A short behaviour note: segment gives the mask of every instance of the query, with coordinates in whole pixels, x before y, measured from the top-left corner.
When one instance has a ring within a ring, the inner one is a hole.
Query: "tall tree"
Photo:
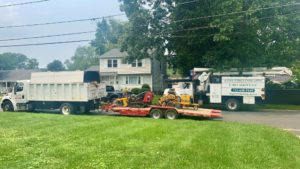
[[[95,40],[92,41],[91,45],[96,48],[96,53],[99,55],[101,55],[113,48],[120,47],[122,36],[124,35],[125,31],[125,23],[115,20],[109,20],[103,19],[102,21],[98,23],[97,28],[96,36]]]
[[[65,64],[66,64],[68,70],[84,70],[90,67],[95,65],[99,65],[99,60],[98,56],[95,51],[95,48],[91,46],[84,46],[82,47],[78,47],[76,50],[75,55],[70,59],[72,60],[66,60]]]
[[[123,45],[124,49],[133,56],[137,56],[148,57],[146,53],[150,49],[155,49],[158,54],[161,58],[166,51],[170,65],[179,70],[184,74],[194,67],[210,67],[222,70],[232,67],[242,69],[260,66],[290,66],[299,56],[299,38],[300,24],[299,20],[300,16],[296,14],[300,6],[292,0],[267,0],[263,1],[255,0],[236,0],[224,1],[220,0],[200,1],[172,0],[165,0],[161,1],[153,0],[141,0],[135,1],[125,0],[121,0],[121,9],[125,11],[129,19],[129,26],[131,26]]]
[[[26,69],[38,69],[39,68],[39,64],[37,60],[38,59],[32,58],[27,60]]]
[[[16,53],[2,53],[4,54],[0,54],[0,70],[7,70],[24,69],[37,69],[39,64],[37,60],[35,59],[31,59],[26,56],[27,55]]]
[[[152,0],[140,0],[136,1],[126,0],[120,0],[121,4],[121,10],[125,12],[129,20],[125,35],[122,42],[122,51],[125,51],[129,54],[128,59],[130,60],[147,58],[152,57],[158,59],[164,60],[164,54],[166,50],[166,44],[167,42],[165,37],[160,34],[166,30],[169,20],[168,16],[170,13],[169,8],[172,4],[171,0],[160,1]]]
[[[60,60],[55,60],[53,61],[47,65],[47,70],[52,71],[64,71],[65,69],[64,65],[63,64]]]

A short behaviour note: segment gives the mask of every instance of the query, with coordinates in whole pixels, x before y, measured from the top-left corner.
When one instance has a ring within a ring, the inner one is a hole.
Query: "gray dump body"
[[[63,101],[82,102],[86,102],[90,100],[94,100],[106,96],[106,88],[105,84],[97,82],[99,75],[85,72],[81,71],[77,71],[73,72],[52,72],[32,73],[31,80],[29,84],[27,94],[28,100],[33,101]]]

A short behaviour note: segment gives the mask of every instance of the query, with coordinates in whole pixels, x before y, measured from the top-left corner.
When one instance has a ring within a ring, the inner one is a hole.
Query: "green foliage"
[[[129,22],[126,28],[126,33],[124,37],[121,49],[122,51],[126,51],[128,54],[128,60],[131,61],[136,59],[151,58],[155,58],[163,61],[167,59],[164,56],[165,51],[166,47],[166,38],[160,35],[160,32],[163,32],[167,25],[168,6],[173,2],[169,0],[164,1],[144,0],[135,1],[129,0],[120,0],[121,4],[121,10],[125,12],[129,20]]]
[[[91,46],[85,46],[81,47],[78,47],[76,50],[75,55],[70,59],[72,60],[66,60],[65,63],[68,70],[84,70],[92,66],[96,66],[95,65],[99,66],[99,58],[95,51],[95,48]]]
[[[141,89],[139,88],[133,88],[132,90],[131,88],[131,93],[136,95],[141,93]]]
[[[119,48],[121,43],[122,37],[124,36],[125,32],[125,23],[115,20],[108,20],[103,19],[102,21],[98,23],[97,28],[96,36],[95,40],[92,41],[91,45],[96,48],[96,52],[98,55],[102,55],[103,54],[109,50],[115,48]]]
[[[251,168],[264,169],[268,168],[297,169],[300,165],[300,140],[291,133],[277,129],[260,125],[216,122],[181,119],[173,121],[169,120],[155,120],[148,118],[141,118],[106,116],[66,116],[51,114],[9,113],[0,113],[0,139],[0,164],[1,168],[23,169],[28,168],[61,168],[66,169],[83,168],[161,168],[180,169],[184,168],[223,169]]]
[[[151,89],[150,85],[146,84],[143,84],[141,88],[135,88],[131,89],[132,94],[137,94],[135,95],[142,93],[142,92],[151,91]]]
[[[159,105],[159,103],[158,103],[160,98],[163,96],[160,95],[155,95],[152,101],[152,105]]]
[[[39,67],[38,68],[39,64],[37,60],[38,59],[31,58],[33,59],[28,59],[27,62],[26,69],[38,69]]]
[[[300,62],[298,61],[294,62],[294,63],[292,67],[293,77],[294,75],[293,80],[296,81],[299,85],[300,83]]]
[[[64,71],[65,69],[64,65],[63,64],[60,60],[55,60],[53,61],[47,65],[47,70],[50,71]]]
[[[165,51],[169,51],[167,59],[171,67],[175,70],[180,70],[181,73],[188,74],[191,69],[195,67],[209,67],[221,70],[234,67],[240,70],[247,68],[257,67],[290,66],[295,60],[299,59],[300,46],[299,42],[300,28],[299,15],[295,15],[295,11],[299,10],[299,5],[292,5],[281,7],[270,7],[284,5],[296,2],[292,0],[280,1],[282,0],[272,0],[261,1],[257,0],[249,1],[236,0],[226,1],[221,0],[197,1],[191,3],[179,4],[187,1],[181,0],[168,0],[164,1],[148,0],[131,1],[131,0],[121,0],[121,9],[126,12],[129,22],[126,36],[121,48],[129,53],[131,59],[147,57],[153,57],[149,54],[149,49],[158,58],[165,59]]]
[[[141,88],[141,89],[140,93],[141,92],[151,91],[151,88],[149,84],[143,84]]]
[[[286,88],[284,86],[284,85],[276,83],[274,83],[271,81],[270,81],[266,83],[266,89],[269,90],[267,89],[272,90],[278,90]]]
[[[4,54],[0,54],[0,70],[7,70],[24,69],[38,69],[38,65],[39,65],[38,61],[35,59],[31,59],[26,56],[27,55],[16,53],[2,53]]]

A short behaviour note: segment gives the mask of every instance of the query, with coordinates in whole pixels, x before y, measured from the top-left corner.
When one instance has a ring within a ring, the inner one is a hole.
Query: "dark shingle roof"
[[[31,73],[33,72],[37,72],[37,70],[1,70],[0,73],[0,81],[14,82],[20,80],[29,80],[31,77]]]
[[[122,58],[128,55],[127,54],[126,52],[120,52],[120,49],[119,48],[116,48],[112,49],[100,56],[100,58]]]

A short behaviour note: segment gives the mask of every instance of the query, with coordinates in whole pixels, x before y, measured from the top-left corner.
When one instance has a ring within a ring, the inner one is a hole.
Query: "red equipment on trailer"
[[[128,116],[149,116],[155,119],[159,119],[164,117],[171,120],[175,119],[179,116],[181,115],[188,116],[200,117],[213,118],[222,118],[222,115],[220,110],[206,109],[200,109],[200,108],[196,110],[186,109],[180,109],[173,107],[153,106],[152,106],[145,108],[124,107],[116,107],[116,106],[112,104],[110,105],[106,105],[102,106],[102,110],[109,111],[117,112],[121,115]]]

